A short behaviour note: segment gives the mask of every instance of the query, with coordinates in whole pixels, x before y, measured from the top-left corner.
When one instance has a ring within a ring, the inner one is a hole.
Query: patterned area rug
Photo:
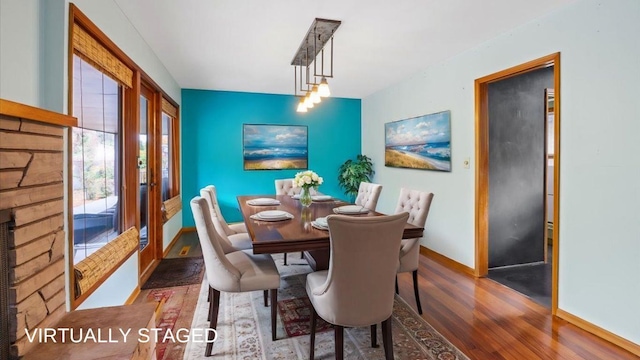
[[[169,258],[163,259],[148,279],[141,288],[142,290],[160,288],[180,286],[195,284],[201,283],[204,266],[203,258],[199,257],[183,257],[181,258]]]
[[[179,329],[184,328],[188,329],[193,319],[193,315],[196,307],[200,290],[200,284],[158,289],[144,290],[136,300],[136,303],[149,302],[163,302],[161,313],[157,315],[155,327],[161,329],[158,333],[158,339],[164,339],[167,332],[175,333]],[[159,341],[156,345],[156,359],[161,360],[169,360],[182,359],[186,344],[182,342],[167,340],[165,341]]]
[[[270,307],[264,307],[262,291],[247,293],[221,293],[217,337],[213,347],[212,359],[309,359],[309,336],[304,335],[288,337],[284,327],[282,318],[278,315],[277,334],[277,341],[271,341],[270,318]],[[468,359],[423,319],[399,297],[395,297],[392,324],[395,359],[418,359],[443,360]],[[282,255],[275,255],[275,260],[281,275],[281,284],[278,293],[279,301],[302,298],[306,296],[305,287],[306,274],[312,270],[302,261],[297,261],[287,266],[283,266]],[[344,346],[344,354],[346,359],[384,359],[384,347],[370,348],[370,327],[345,329]],[[201,289],[197,307],[193,318],[192,329],[203,329],[208,327],[207,315],[208,311],[207,293],[208,287],[205,280]],[[315,355],[317,359],[334,358],[334,340],[333,331],[327,331],[316,334]],[[188,342],[184,355],[185,359],[204,359],[205,342]],[[378,326],[378,343],[382,343],[381,326]]]
[[[278,301],[278,312],[280,319],[283,323],[285,331],[288,337],[292,337],[311,334],[310,333],[311,302],[307,296],[303,296],[299,298],[289,299]],[[332,326],[321,318],[317,318],[316,333],[334,329]]]

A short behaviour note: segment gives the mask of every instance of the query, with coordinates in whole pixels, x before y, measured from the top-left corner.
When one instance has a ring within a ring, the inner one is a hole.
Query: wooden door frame
[[[489,179],[489,132],[488,109],[488,84],[500,80],[545,67],[554,66],[554,90],[555,94],[554,113],[554,205],[554,215],[552,265],[552,298],[551,311],[555,316],[558,306],[559,234],[560,160],[560,53],[558,52],[498,72],[475,80],[475,93],[476,163],[475,184],[475,273],[476,277],[485,277],[488,273]]]
[[[156,180],[158,159],[157,140],[156,136],[161,108],[160,102],[161,94],[154,89],[152,85],[141,79],[140,86],[140,95],[146,97],[149,103],[148,107],[147,138],[147,237],[148,244],[147,247],[149,252],[144,254],[142,249],[138,252],[139,256],[139,284],[143,284],[149,277],[158,264],[162,256],[162,231],[158,232],[158,223],[162,224],[159,214],[160,210]],[[139,169],[138,167],[137,185],[137,201],[136,216],[138,229],[142,230],[140,215],[141,204],[140,203]],[[137,132],[136,136],[139,136],[140,123],[145,119],[138,118]],[[140,153],[136,150],[136,156]],[[148,261],[146,265],[143,260]]]

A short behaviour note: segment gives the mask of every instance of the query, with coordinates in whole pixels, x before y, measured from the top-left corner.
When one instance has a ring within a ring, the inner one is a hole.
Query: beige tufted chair
[[[226,223],[220,212],[214,185],[210,185],[200,190],[200,196],[205,199],[208,206],[208,213],[211,214],[213,225],[221,238],[221,245],[225,253],[228,253],[239,250],[252,249],[252,242],[250,236],[246,230],[244,223],[239,226],[233,228]],[[245,232],[238,232],[244,228]]]
[[[301,187],[293,188],[293,179],[289,178],[290,179],[275,179],[275,185],[276,195],[287,195],[291,196],[296,195],[301,193]],[[311,195],[320,195],[323,194],[319,192],[312,188],[311,187],[310,192]]]
[[[194,197],[190,203],[195,222],[198,235],[202,249],[205,266],[206,276],[209,286],[209,292],[211,299],[209,311],[210,328],[215,329],[217,324],[220,296],[220,291],[231,292],[246,292],[260,290],[266,291],[270,289],[271,297],[271,322],[272,340],[276,341],[276,324],[277,290],[280,284],[280,276],[276,266],[270,255],[255,255],[250,251],[236,251],[224,254],[221,244],[222,240],[212,223],[212,218],[206,200],[200,197]],[[205,356],[211,356],[213,342],[208,342],[205,351]]]
[[[365,182],[361,182],[359,188],[357,196],[355,200],[355,204],[362,206],[370,210],[375,211],[380,194],[382,189],[382,185]]]
[[[328,270],[307,274],[306,291],[312,305],[310,348],[310,359],[314,357],[315,328],[317,316],[334,325],[336,343],[335,350],[337,359],[342,359],[343,351],[343,327],[354,327],[371,326],[372,344],[375,343],[375,325],[382,321],[383,339],[386,359],[393,358],[391,326],[391,317],[394,299],[393,288],[399,259],[396,255],[399,251],[403,231],[409,215],[405,213],[388,216],[362,217],[354,217],[339,215],[332,215],[327,218],[330,231],[330,257]]]
[[[400,194],[395,213],[408,212],[409,214],[408,223],[421,227],[425,227],[425,225],[433,197],[433,193],[424,192],[402,188]],[[420,242],[418,237],[413,239],[403,239],[400,251],[400,265],[397,273],[406,272],[412,272],[414,286],[414,290],[418,312],[422,314],[417,278],[418,272],[418,266],[420,251]],[[396,294],[398,291],[396,279]]]

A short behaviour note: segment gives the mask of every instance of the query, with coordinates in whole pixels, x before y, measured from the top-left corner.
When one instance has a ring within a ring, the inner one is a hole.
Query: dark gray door
[[[553,66],[532,71],[488,84],[489,145],[489,268],[544,261],[545,215],[545,171],[546,161],[545,138],[545,88],[553,88],[554,81]]]

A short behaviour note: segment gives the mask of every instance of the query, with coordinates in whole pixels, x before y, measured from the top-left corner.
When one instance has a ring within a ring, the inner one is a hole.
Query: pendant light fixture
[[[298,112],[304,112],[322,102],[322,98],[330,96],[330,90],[327,78],[333,78],[333,37],[335,32],[340,25],[341,21],[316,18],[309,29],[302,42],[291,63],[294,67],[294,95],[299,98],[296,110]],[[325,59],[324,48],[330,41],[331,45],[329,62],[330,72],[327,74],[324,73],[324,63]],[[303,89],[303,66],[305,69],[304,83],[307,89]],[[313,62],[313,75],[310,74],[310,67]],[[320,71],[318,74],[318,60],[320,63]],[[300,77],[299,85],[297,78],[298,72]],[[321,79],[319,83],[317,81],[318,77]]]

